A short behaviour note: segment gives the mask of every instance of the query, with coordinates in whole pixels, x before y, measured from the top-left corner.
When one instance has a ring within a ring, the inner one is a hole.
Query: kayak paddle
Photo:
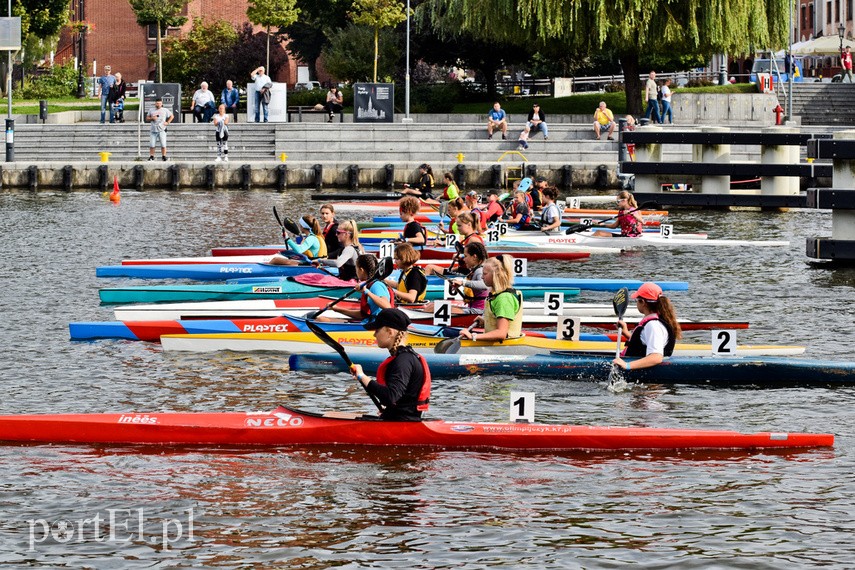
[[[348,356],[343,346],[330,336],[313,321],[307,319],[306,325],[320,340],[332,348],[339,354],[351,371],[354,369],[354,365]],[[377,397],[369,392],[366,386],[357,380],[372,400],[377,408],[382,413],[383,409]]]
[[[387,278],[395,268],[391,257],[384,257],[379,263],[377,268],[374,273],[365,284],[366,287],[370,286],[373,282]],[[315,319],[323,313],[328,310],[354,293],[358,291],[362,284],[359,284],[344,295],[334,300],[321,309],[310,314],[306,315],[306,319]]]
[[[451,339],[445,339],[436,344],[434,348],[434,353],[447,354],[456,354],[460,350],[462,339],[461,335]],[[477,321],[477,315],[475,321],[465,330],[471,331],[475,328]]]
[[[563,232],[567,235],[580,232],[589,229],[594,224],[590,223],[582,223],[572,224]],[[626,213],[632,213],[656,205],[656,202],[649,201],[643,203],[636,208],[630,210]],[[612,221],[617,220],[619,215],[596,222],[599,224]]]
[[[628,289],[624,287],[615,293],[613,300],[613,305],[614,311],[617,317],[617,342],[615,358],[619,358],[622,341],[622,328],[620,324],[627,308],[629,295]],[[613,386],[619,378],[618,366],[613,363],[609,376],[609,386]]]

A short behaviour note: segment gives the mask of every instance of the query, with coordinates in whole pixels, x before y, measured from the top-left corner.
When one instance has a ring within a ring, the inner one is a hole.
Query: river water
[[[252,450],[112,448],[105,446],[0,446],[0,563],[15,567],[130,568],[138,567],[443,568],[611,568],[631,563],[646,567],[716,568],[851,567],[855,556],[853,533],[855,388],[715,389],[685,386],[642,386],[614,395],[603,384],[473,376],[454,382],[436,381],[430,413],[436,417],[490,421],[506,420],[510,390],[535,391],[539,422],[784,431],[830,431],[838,436],[834,449],[789,453],[615,453],[513,454],[361,449]],[[204,255],[211,246],[276,242],[271,206],[293,215],[316,207],[304,192],[125,192],[118,207],[95,192],[46,192],[0,194],[0,226],[5,243],[0,364],[0,413],[267,410],[280,403],[314,410],[370,411],[371,403],[347,376],[314,377],[288,372],[284,357],[272,354],[163,355],[158,345],[120,341],[69,342],[69,321],[112,319],[110,307],[99,307],[97,289],[111,282],[95,278],[95,266],[119,263],[120,258]],[[671,215],[677,232],[706,231],[713,237],[791,240],[788,248],[657,251],[597,257],[586,263],[531,263],[530,274],[688,280],[690,291],[671,296],[684,316],[749,319],[752,328],[739,332],[739,343],[806,344],[808,358],[850,360],[855,271],[814,269],[805,262],[805,237],[831,234],[830,212],[796,211],[784,213],[683,211]],[[607,302],[610,295],[586,293],[583,300]],[[690,338],[709,343],[708,332]]]

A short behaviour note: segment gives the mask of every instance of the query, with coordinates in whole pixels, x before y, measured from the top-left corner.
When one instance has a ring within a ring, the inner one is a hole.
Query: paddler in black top
[[[374,330],[374,336],[378,346],[389,350],[391,356],[381,363],[375,381],[365,375],[361,365],[355,364],[351,370],[356,379],[365,386],[367,392],[378,399],[383,408],[380,416],[382,420],[413,421],[420,420],[423,412],[428,410],[431,387],[430,371],[424,357],[416,353],[407,343],[407,328],[411,322],[405,313],[395,308],[382,309],[374,320],[364,325],[365,330]]]
[[[622,334],[629,337],[626,347],[619,358],[614,359],[614,364],[626,370],[632,370],[656,366],[662,362],[664,357],[672,354],[676,341],[683,335],[673,305],[663,293],[661,287],[651,282],[646,282],[630,297],[636,299],[638,310],[642,313],[643,317],[630,336],[627,325],[621,320]],[[627,363],[622,357],[635,357],[639,359]]]
[[[320,209],[320,217],[323,225],[322,229],[322,233],[327,249],[327,257],[337,257],[342,248],[337,236],[338,223],[335,218],[335,211],[332,204],[323,204]]]
[[[416,247],[423,248],[427,241],[426,232],[423,226],[414,218],[422,206],[417,198],[410,196],[406,196],[399,201],[399,214],[402,221],[406,224],[399,241],[405,241]]]
[[[401,193],[416,196],[426,200],[433,200],[435,204],[436,202],[432,192],[434,185],[434,179],[431,166],[427,164],[423,164],[419,166],[419,181],[415,187],[412,187],[408,184],[404,184],[404,188]]]
[[[424,270],[416,265],[420,258],[420,254],[408,243],[403,243],[395,246],[394,257],[395,264],[401,273],[398,280],[390,278],[385,279],[385,284],[391,288],[397,301],[401,303],[416,303],[423,302],[426,296],[427,280]]]

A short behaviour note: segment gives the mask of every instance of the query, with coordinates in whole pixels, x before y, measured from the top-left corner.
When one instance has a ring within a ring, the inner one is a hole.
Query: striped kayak
[[[697,357],[673,356],[665,359],[659,366],[623,372],[628,383],[665,384],[688,384],[718,386],[742,386],[764,388],[791,386],[814,386],[855,385],[855,362],[814,360],[773,357],[725,357],[719,356]],[[536,355],[489,355],[424,353],[433,377],[445,379],[467,377],[475,374],[583,381],[604,381],[609,377],[613,355],[597,355],[554,352]],[[348,371],[347,367],[336,353],[319,354],[290,355],[290,369],[316,374]],[[388,355],[383,351],[356,350],[347,352],[353,362],[361,365],[367,374],[376,375],[377,367]]]
[[[605,220],[613,218],[617,216],[617,210],[570,210],[566,209],[562,216],[563,221],[573,223],[578,223],[583,220],[591,220],[595,223],[600,220]],[[668,218],[668,211],[644,210],[641,213],[644,224],[653,226],[659,225]],[[441,221],[439,214],[434,212],[419,212],[414,217],[415,221],[422,223],[435,224]],[[371,221],[377,223],[394,223],[400,221],[400,215],[381,215],[379,216],[374,216]]]
[[[745,433],[717,430],[512,423],[489,423],[434,420],[401,422],[380,420],[376,417],[341,413],[317,414],[280,406],[268,412],[193,413],[139,412],[95,414],[0,415],[0,441],[15,442],[69,444],[185,445],[223,446],[353,446],[411,447],[464,450],[486,450],[523,452],[569,450],[641,450],[809,448],[834,446],[834,435],[776,432]]]
[[[312,265],[276,265],[253,263],[200,263],[174,264],[170,263],[161,265],[151,264],[126,264],[110,266],[101,266],[96,268],[96,276],[103,278],[172,279],[185,279],[201,281],[221,281],[241,277],[253,277],[268,280],[277,278],[315,273],[320,274],[328,274]],[[337,273],[336,268],[330,268],[330,273]]]
[[[207,352],[226,350],[241,352],[250,351],[271,351],[295,354],[308,353],[329,353],[333,350],[320,341],[315,335],[308,333],[221,333],[223,334],[167,335],[160,336],[163,349],[169,351]],[[525,336],[500,342],[462,340],[460,352],[484,355],[507,354],[515,355],[530,354],[541,354],[557,350],[615,355],[615,342],[579,341],[566,341],[541,337]],[[806,348],[802,346],[772,345],[741,345],[736,348],[736,356],[793,356],[803,354]],[[347,349],[373,347],[375,343],[372,331],[329,332],[332,338]],[[408,342],[417,352],[432,352],[442,337],[409,333]],[[680,356],[706,356],[712,354],[712,346],[708,344],[690,344],[678,343],[673,352]]]
[[[289,299],[317,297],[323,295],[340,296],[350,291],[351,287],[314,287],[284,279],[276,281],[244,283],[185,285],[158,285],[103,288],[98,291],[101,302],[105,304],[160,303],[192,301],[239,300],[260,299]],[[522,286],[517,288],[526,299],[543,299],[544,289],[539,286]],[[442,286],[428,285],[426,298],[431,299],[442,299],[444,292]],[[564,293],[566,297],[576,296],[581,292],[577,287],[549,289]]]
[[[502,254],[509,254],[515,257],[524,258],[531,261],[540,260],[552,260],[575,261],[584,260],[590,258],[590,252],[555,248],[540,248],[530,247],[508,248],[504,243],[501,248],[490,246],[490,256],[496,256]],[[220,247],[212,248],[211,253],[213,257],[228,256],[271,255],[284,250],[285,244],[270,244],[272,245],[252,246]],[[457,253],[455,248],[426,248],[420,251],[422,259],[450,259]],[[378,253],[380,249],[376,246],[365,247],[367,253]],[[613,252],[619,252],[621,248],[613,248]]]

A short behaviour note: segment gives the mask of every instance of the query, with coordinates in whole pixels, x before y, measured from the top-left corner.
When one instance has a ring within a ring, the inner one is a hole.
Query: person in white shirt
[[[249,75],[255,84],[256,94],[255,122],[260,122],[260,112],[263,108],[263,122],[268,122],[268,115],[269,93],[272,86],[272,81],[269,76],[265,74],[265,70],[264,66],[259,66]]]
[[[638,310],[644,316],[630,335],[624,320],[618,321],[621,327],[623,336],[629,336],[629,340],[620,356],[612,361],[615,365],[625,370],[633,370],[656,366],[673,353],[675,342],[683,337],[673,304],[663,293],[661,287],[651,282],[646,282],[630,297],[636,300]],[[627,357],[637,358],[633,361],[625,361]]]
[[[667,117],[669,124],[673,124],[673,112],[671,107],[672,93],[671,88],[670,90],[671,79],[666,79],[661,87],[662,107],[662,113],[660,119],[660,124],[664,123]]]
[[[208,88],[208,83],[203,81],[200,85],[200,89],[196,90],[193,96],[191,105],[193,114],[197,122],[209,123],[215,110],[215,98],[213,94]]]

